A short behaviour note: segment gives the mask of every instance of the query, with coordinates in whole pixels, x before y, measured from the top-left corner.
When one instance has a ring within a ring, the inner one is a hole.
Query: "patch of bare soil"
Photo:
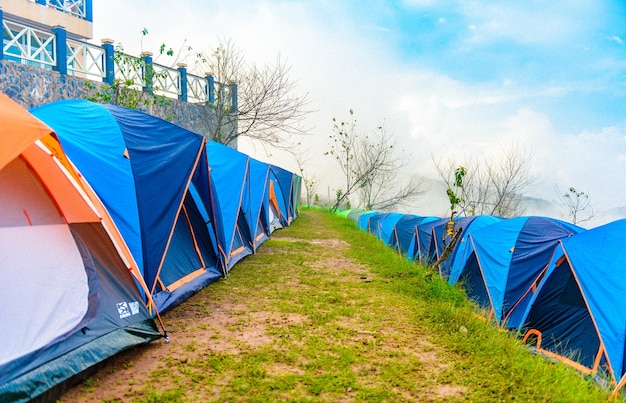
[[[301,324],[308,319],[300,315],[261,311],[249,312],[245,305],[224,301],[200,308],[193,304],[193,297],[188,301],[191,305],[188,309],[176,309],[164,318],[169,327],[170,342],[166,343],[163,339],[119,354],[111,359],[89,380],[73,387],[63,395],[61,402],[76,402],[125,401],[127,396],[136,395],[145,386],[143,380],[148,379],[151,373],[164,367],[169,359],[184,363],[202,359],[208,350],[228,354],[237,354],[245,350],[274,342],[273,338],[265,331],[268,326],[287,326],[291,324]],[[278,366],[270,367],[270,371],[298,373],[299,369]],[[160,385],[165,389],[169,386],[160,381]]]

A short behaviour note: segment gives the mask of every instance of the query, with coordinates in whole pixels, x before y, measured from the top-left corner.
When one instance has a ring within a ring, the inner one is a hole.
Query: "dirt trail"
[[[388,322],[387,327],[374,328],[371,323],[381,313],[368,311],[368,305],[377,306],[389,304],[376,295],[367,295],[367,284],[377,279],[368,268],[345,256],[349,244],[324,228],[322,213],[308,212],[302,217],[313,230],[310,238],[304,239],[288,229],[275,232],[271,241],[263,245],[255,256],[251,256],[236,266],[229,277],[209,286],[163,316],[171,338],[170,344],[160,340],[115,356],[86,381],[74,386],[61,398],[61,402],[120,402],[144,400],[151,389],[169,390],[194,381],[187,364],[205,362],[214,357],[227,360],[262,349],[293,350],[294,346],[277,347],[285,338],[278,340],[278,331],[282,328],[296,329],[305,328],[314,336],[324,337],[325,330],[304,310],[290,312],[273,308],[277,304],[289,304],[291,301],[269,301],[275,294],[274,288],[283,287],[300,292],[303,296],[312,292],[319,293],[320,298],[334,298],[353,313],[333,319],[336,329],[350,329],[348,338],[340,341],[348,347],[356,345],[357,351],[372,355],[371,362],[355,364],[352,370],[363,385],[373,387],[388,381],[381,380],[381,369],[396,360],[399,365],[411,365],[417,385],[404,386],[399,382],[381,386],[395,391],[399,401],[453,399],[461,397],[466,388],[437,383],[438,374],[449,369],[439,350],[427,341],[416,336],[420,330],[402,320],[407,311],[397,311],[392,319],[380,319]],[[182,401],[220,400],[220,396],[228,397],[227,386],[235,375],[222,370],[223,377],[184,395]],[[269,362],[264,365],[265,377],[290,375],[303,377],[310,366],[311,358],[298,358],[295,363]],[[330,288],[318,287],[310,275],[333,282]],[[359,400],[349,387],[339,401],[355,401]],[[179,368],[176,377],[159,375],[175,367]],[[291,291],[284,296],[293,300],[294,307],[300,303]],[[322,400],[337,400],[337,395],[313,397]],[[347,288],[357,286],[360,294],[354,294]],[[378,360],[392,360],[387,364],[377,365]],[[276,276],[273,280],[263,281],[267,275]],[[275,259],[284,263],[277,269]],[[259,276],[249,282],[246,276]],[[296,339],[293,343],[307,343]],[[407,337],[411,332],[417,337]],[[305,393],[299,397],[309,398]]]

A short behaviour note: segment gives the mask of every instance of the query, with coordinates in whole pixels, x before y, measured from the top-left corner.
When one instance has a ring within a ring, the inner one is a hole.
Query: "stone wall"
[[[25,108],[29,109],[58,100],[69,99],[92,99],[100,87],[105,85],[101,82],[89,81],[89,86],[86,79],[67,75],[62,75],[57,72],[10,61],[2,60],[0,64],[0,90]],[[164,119],[199,134],[210,137],[211,129],[215,127],[216,119],[213,109],[204,105],[188,103],[174,99],[170,99],[165,106],[151,105],[143,108],[145,112]]]

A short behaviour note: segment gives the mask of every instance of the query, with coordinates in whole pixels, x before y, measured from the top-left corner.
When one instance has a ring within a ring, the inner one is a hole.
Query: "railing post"
[[[105,77],[103,77],[103,82],[113,87],[115,80],[115,57],[114,40],[109,38],[102,38],[101,42],[105,52],[103,61],[104,65]]]
[[[4,37],[3,18],[3,12],[1,6],[0,8],[0,32]],[[3,40],[1,44],[0,42],[0,61],[4,59],[4,50],[3,52],[4,46]]]
[[[92,0],[84,0],[85,2],[85,15],[86,13],[85,19],[90,22],[93,22],[93,15]]]
[[[213,105],[214,105],[215,101],[215,83],[213,73],[209,72],[208,71],[205,75],[207,82],[207,96],[208,104]]]
[[[180,91],[178,99],[187,102],[188,98],[188,88],[187,65],[184,63],[179,63],[177,64],[179,75],[179,89]]]
[[[65,28],[61,26],[55,26],[50,30],[56,35],[56,47],[55,51],[56,55],[56,65],[53,69],[57,71],[62,75],[67,75],[67,33]]]
[[[238,111],[238,93],[237,95],[238,86],[236,82],[232,82],[230,83],[231,91],[231,96],[232,108],[231,112],[233,113],[237,113]]]
[[[145,51],[141,53],[141,57],[143,62],[143,76],[144,82],[143,91],[152,94],[153,92],[153,80],[154,72],[152,63],[153,61],[153,52]]]

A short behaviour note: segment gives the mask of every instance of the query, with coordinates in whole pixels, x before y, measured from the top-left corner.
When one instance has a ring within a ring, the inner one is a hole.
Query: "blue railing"
[[[153,63],[151,54],[147,51],[140,57],[135,57],[116,51],[113,40],[102,40],[102,47],[68,37],[66,30],[62,27],[55,27],[48,31],[28,26],[23,23],[4,18],[0,8],[0,22],[3,40],[0,49],[0,61],[4,59],[45,69],[54,70],[63,75],[70,75],[104,82],[110,85],[120,84],[155,94],[178,99],[186,102],[219,105],[232,111],[237,111],[237,85],[216,82],[211,74],[207,74],[203,77],[187,73],[186,65],[180,64],[173,68]],[[74,10],[69,3],[77,7],[91,4],[91,0],[37,0],[38,3],[45,3],[49,5],[63,5],[69,10]]]
[[[88,21],[93,22],[92,15],[92,0],[33,0],[37,3],[45,6],[52,7],[60,11],[77,17]]]

